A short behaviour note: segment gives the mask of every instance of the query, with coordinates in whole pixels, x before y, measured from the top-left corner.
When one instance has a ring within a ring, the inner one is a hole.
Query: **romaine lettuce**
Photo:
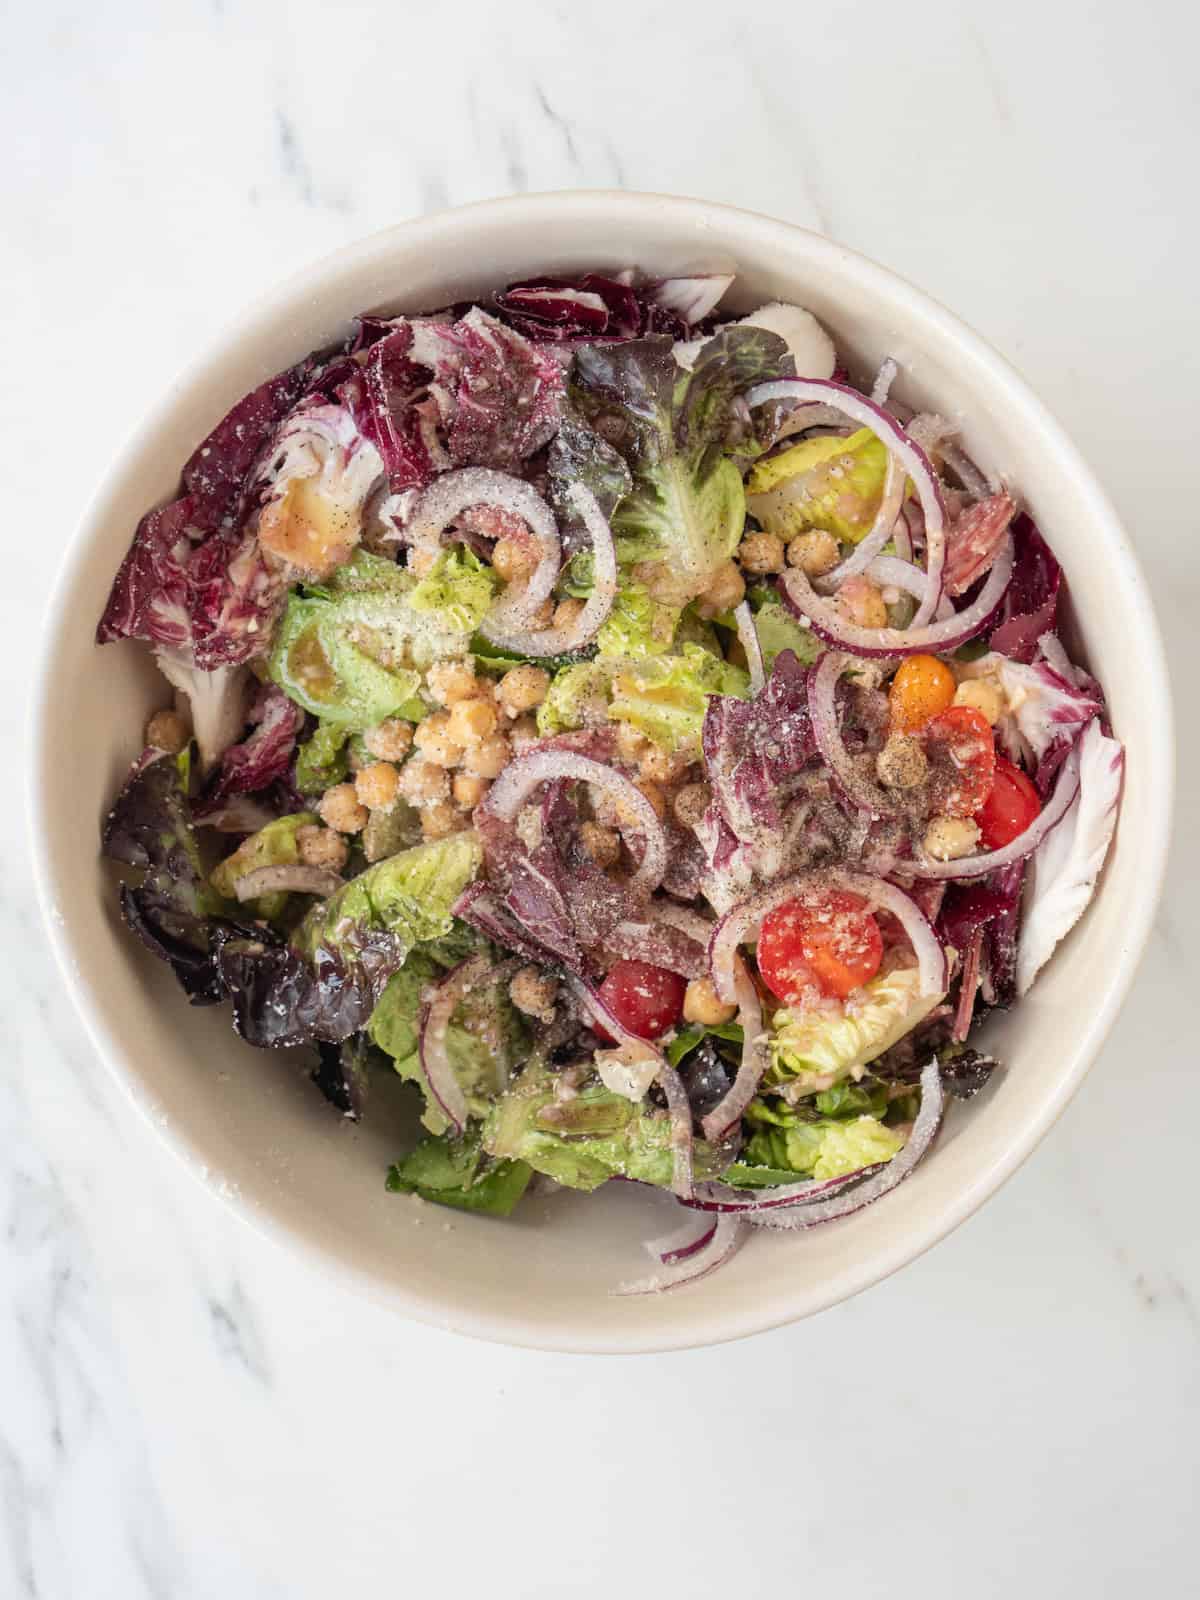
[[[393,1193],[417,1194],[425,1200],[455,1208],[507,1217],[524,1192],[533,1173],[530,1167],[521,1161],[491,1160],[483,1153],[477,1138],[454,1139],[441,1136],[426,1138],[409,1154],[390,1168],[386,1188]]]
[[[837,1177],[875,1163],[889,1160],[904,1146],[904,1135],[868,1113],[848,1119],[805,1120],[781,1103],[756,1100],[747,1109],[747,1120],[754,1128],[742,1151],[736,1172],[726,1172],[726,1181],[752,1186],[810,1176],[820,1180]],[[760,1169],[767,1169],[773,1175],[766,1179]]]
[[[857,543],[870,531],[881,502],[888,459],[886,447],[871,431],[862,429],[847,438],[824,436],[808,439],[756,464],[747,482],[747,508],[766,530],[787,540],[812,527],[826,530],[840,540]]]
[[[297,864],[300,858],[296,835],[301,828],[317,824],[320,820],[314,813],[302,812],[289,815],[271,822],[241,843],[238,848],[212,871],[208,880],[217,893],[229,900],[235,899],[235,886],[238,879],[248,872],[264,867]],[[283,912],[288,900],[286,892],[274,892],[250,902],[246,908],[249,915],[273,921]]]
[[[765,1080],[772,1085],[793,1083],[797,1092],[822,1088],[848,1076],[859,1077],[868,1064],[919,1023],[942,998],[938,995],[921,995],[917,968],[902,968],[872,979],[834,1011],[783,1009],[775,1014],[770,1042],[771,1063]]]
[[[456,546],[441,551],[433,565],[407,597],[409,606],[419,614],[437,614],[441,624],[469,634],[477,628],[488,611],[499,583],[493,571],[470,550]]]
[[[710,697],[717,694],[745,699],[749,693],[749,678],[747,672],[694,644],[684,644],[679,655],[625,662],[614,676],[609,715],[613,720],[627,723],[665,749],[672,751],[694,750],[698,755],[705,714]]]

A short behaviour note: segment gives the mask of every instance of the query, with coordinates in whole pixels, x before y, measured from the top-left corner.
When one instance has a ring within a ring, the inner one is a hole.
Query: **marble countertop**
[[[1200,1280],[1194,1178],[1200,1095],[1193,1017],[1200,853],[1185,820],[1147,963],[1092,1076],[1051,1137],[981,1214],[900,1276],[817,1320],[732,1347],[659,1358],[585,1360],[479,1347],[399,1321],[328,1286],[248,1232],[150,1142],[92,1059],[37,922],[15,780],[4,789],[0,1109],[0,1595],[255,1600],[437,1590],[510,1596],[771,1593],[798,1585],[857,1596],[1119,1595],[1138,1577],[1168,1596],[1190,1590],[1200,1447]],[[1194,659],[1200,568],[1195,483],[1200,351],[1196,320],[1197,13],[1164,0],[967,3],[801,7],[765,0],[741,21],[717,4],[461,4],[452,12],[363,0],[334,9],[306,0],[112,0],[87,8],[51,1],[8,16],[0,104],[3,280],[10,306],[0,417],[15,469],[5,523],[11,597],[0,730],[19,749],[27,690],[24,664],[62,543],[112,450],[177,368],[260,289],[343,241],[413,213],[512,190],[618,185],[727,199],[825,230],[926,286],[1011,356],[1075,435],[1137,537],[1178,673]],[[1183,746],[1180,812],[1197,798],[1195,745]]]

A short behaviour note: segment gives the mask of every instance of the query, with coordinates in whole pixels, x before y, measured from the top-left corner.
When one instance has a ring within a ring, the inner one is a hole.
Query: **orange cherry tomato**
[[[951,706],[956,690],[956,681],[950,669],[934,655],[918,654],[904,660],[893,678],[889,693],[891,720],[894,729],[901,732],[913,732],[924,726],[930,719]]]
[[[1004,757],[996,757],[993,788],[976,817],[984,845],[990,850],[1003,848],[1026,830],[1042,810],[1040,798],[1034,785],[1026,774]]]
[[[993,786],[996,764],[995,742],[991,726],[981,712],[968,706],[953,706],[929,720],[923,730],[923,741],[930,769],[932,807],[935,814],[957,817],[973,817],[987,800]]]
[[[811,901],[792,900],[782,904],[763,918],[757,949],[757,964],[763,979],[772,992],[787,1004],[797,1001],[814,982],[825,994],[842,999],[875,975],[882,961],[883,944],[879,926],[861,897],[842,891],[834,891]]]

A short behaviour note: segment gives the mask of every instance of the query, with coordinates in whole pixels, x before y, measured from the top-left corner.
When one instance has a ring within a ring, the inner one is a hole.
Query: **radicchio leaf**
[[[243,741],[226,750],[211,788],[194,810],[197,820],[207,820],[211,814],[223,813],[234,795],[260,793],[289,778],[297,737],[304,723],[304,713],[274,684],[261,687],[249,714],[252,731]]]
[[[654,332],[675,338],[687,338],[689,323],[669,304],[660,303],[656,285],[639,287],[592,272],[575,278],[545,277],[516,282],[494,298],[500,317],[532,340],[558,342],[583,339],[628,340]]]
[[[1056,627],[1062,579],[1061,568],[1030,517],[1022,514],[1013,524],[1015,559],[1013,575],[1000,609],[1000,622],[990,636],[990,648],[1014,660],[1028,662],[1033,660],[1040,636]]]

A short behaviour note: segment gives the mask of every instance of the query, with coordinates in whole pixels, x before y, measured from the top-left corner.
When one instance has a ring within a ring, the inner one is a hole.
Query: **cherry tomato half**
[[[965,706],[953,706],[928,721],[923,730],[924,747],[930,765],[931,797],[936,814],[958,817],[971,817],[977,813],[991,792],[996,766],[995,742],[991,726],[979,710]]]
[[[1002,848],[1013,841],[1030,826],[1041,810],[1041,800],[1034,785],[1026,774],[1004,757],[996,757],[993,788],[976,816],[984,845],[990,850]]]
[[[687,982],[680,974],[642,961],[618,960],[609,970],[599,987],[599,994],[619,1023],[631,1033],[645,1039],[656,1039],[680,1020]],[[595,1031],[610,1042],[610,1036],[597,1025]]]
[[[757,947],[757,963],[764,982],[778,998],[788,1003],[798,1000],[813,982],[827,995],[842,998],[875,975],[881,965],[883,946],[880,928],[861,897],[841,891],[832,891],[818,900],[786,902],[764,917]]]

